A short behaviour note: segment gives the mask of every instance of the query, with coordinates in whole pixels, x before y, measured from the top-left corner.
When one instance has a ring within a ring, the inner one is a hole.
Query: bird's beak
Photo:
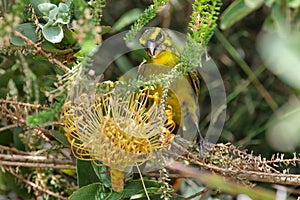
[[[154,58],[158,55],[156,55],[157,51],[157,45],[156,43],[152,41],[148,41],[146,45],[146,50],[149,56]]]

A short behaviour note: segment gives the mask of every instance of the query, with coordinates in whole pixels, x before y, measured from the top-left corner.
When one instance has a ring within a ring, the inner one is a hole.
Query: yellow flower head
[[[145,89],[135,92],[131,91],[123,92],[118,91],[112,82],[105,82],[100,84],[102,88],[107,88],[105,93],[97,93],[93,95],[82,94],[78,97],[79,103],[68,101],[63,108],[63,118],[67,132],[67,136],[71,146],[74,155],[79,159],[92,160],[97,164],[101,161],[105,165],[117,170],[124,171],[126,167],[144,163],[154,151],[168,147],[174,138],[172,132],[175,126],[175,124],[172,119],[170,107],[166,109],[161,106],[156,94],[150,96],[149,89]],[[123,91],[126,86],[123,84]]]

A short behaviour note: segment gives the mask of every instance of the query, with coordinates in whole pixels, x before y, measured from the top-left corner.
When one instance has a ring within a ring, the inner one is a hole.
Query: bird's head
[[[155,58],[159,57],[162,52],[167,51],[172,51],[172,42],[171,38],[168,33],[161,28],[157,27],[153,27],[148,29],[143,33],[139,39],[139,43],[145,48],[147,53],[151,58]]]

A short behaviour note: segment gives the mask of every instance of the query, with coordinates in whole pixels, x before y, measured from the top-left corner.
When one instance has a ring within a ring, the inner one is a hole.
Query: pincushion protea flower
[[[130,91],[124,92],[125,85],[118,87],[123,87],[123,92],[118,91],[112,82],[104,82],[100,84],[102,88],[107,88],[105,92],[92,95],[84,93],[79,96],[76,100],[66,102],[63,108],[63,118],[66,129],[68,139],[71,145],[73,154],[79,159],[86,160],[92,160],[95,164],[99,165],[99,161],[110,168],[112,187],[114,191],[119,192],[123,190],[124,182],[124,172],[126,167],[139,165],[147,161],[153,152],[168,147],[174,138],[172,132],[175,126],[175,124],[172,119],[170,108],[166,109],[160,104],[159,97],[155,94],[150,96],[149,89],[145,89],[135,92]]]

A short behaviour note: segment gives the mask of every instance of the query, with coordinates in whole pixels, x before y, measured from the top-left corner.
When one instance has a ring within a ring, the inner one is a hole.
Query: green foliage
[[[38,37],[35,31],[36,29],[35,24],[30,22],[28,23],[19,24],[16,28],[16,30],[20,32],[31,40],[31,41],[36,42],[38,41]],[[25,42],[20,38],[13,35],[12,35],[10,39],[11,43],[17,46],[25,46]]]
[[[89,161],[87,161],[77,160],[77,176],[78,186],[81,187],[89,185],[95,183],[99,182],[99,179],[97,175],[94,170],[92,163]]]
[[[35,115],[28,117],[26,122],[28,126],[32,126],[34,127],[39,125],[43,125],[54,120],[60,112],[63,105],[65,101],[66,96],[65,98],[60,98],[59,101],[55,102],[48,110],[41,111],[41,112]]]
[[[167,1],[169,0],[154,0],[154,4],[150,5],[144,12],[134,23],[131,27],[131,30],[127,33],[125,37],[125,41],[130,42],[136,35],[141,29],[143,27],[152,19],[156,16],[156,13],[159,7],[164,5],[169,2]]]
[[[101,20],[103,15],[103,10],[105,6],[106,2],[106,0],[91,0],[93,1],[89,1],[91,2],[91,6],[93,7],[93,18],[95,25],[100,25]]]
[[[253,1],[243,0],[238,0],[233,3],[222,13],[221,18],[221,22],[220,27],[225,30],[228,29],[239,21],[243,19],[248,15],[253,12],[262,7],[265,6],[269,7],[271,11],[269,15],[267,16],[265,21],[264,28],[271,31],[276,30],[280,32],[286,32],[291,31],[292,27],[300,27],[296,24],[295,26],[293,24],[294,22],[299,23],[297,19],[299,16],[298,11],[300,6],[298,1],[291,0],[287,1],[277,1],[273,0],[269,1],[257,0]]]
[[[71,195],[70,198],[71,200],[88,199],[100,199],[119,200],[129,198],[134,196],[137,195],[137,199],[143,199],[145,198],[144,193],[144,189],[140,180],[135,180],[127,183],[123,191],[119,193],[113,192],[108,189],[109,188],[104,188],[102,184],[100,183],[93,183],[89,185],[87,185],[81,188]],[[151,199],[159,197],[160,196],[156,194],[158,192],[161,185],[159,184],[155,181],[149,180],[144,180],[144,182],[148,192]],[[178,198],[178,196],[174,194],[174,198],[171,197],[170,199],[184,199],[182,198]]]
[[[229,6],[223,14],[222,14],[220,27],[223,29],[227,29],[231,27],[234,24],[242,19],[250,13],[254,12],[257,9],[263,5],[264,1],[262,0],[244,1],[246,0],[237,0]]]
[[[193,12],[191,16],[191,20],[189,24],[189,32],[188,37],[190,41],[200,43],[205,48],[213,34],[214,30],[216,27],[218,18],[222,4],[223,3],[219,0],[196,0],[192,6],[193,8]]]
[[[201,60],[201,57],[205,51],[201,43],[198,43],[192,40],[189,40],[185,45],[184,49],[181,55],[180,61],[182,64],[182,68],[181,66],[180,71],[184,74],[186,74],[193,69],[198,67]]]
[[[181,55],[181,60],[176,69],[169,74],[152,76],[148,81],[141,79],[118,86],[120,95],[129,90],[137,90],[142,86],[154,87],[158,85],[164,86],[198,67],[200,59],[207,49],[221,71],[227,92],[228,114],[221,141],[234,143],[241,148],[248,148],[259,154],[270,156],[275,150],[286,151],[293,157],[292,152],[299,151],[299,104],[299,56],[300,0],[276,1],[249,0],[225,1],[222,12],[220,0],[197,0],[191,4],[186,1],[155,0],[152,5],[143,4],[144,1],[126,1],[124,9],[111,9],[118,7],[120,1],[92,0],[88,1],[80,0],[66,1],[50,0],[0,1],[0,55],[1,139],[1,154],[6,155],[17,154],[18,156],[33,155],[70,160],[69,144],[59,118],[64,100],[72,98],[64,96],[72,89],[74,81],[80,86],[85,84],[83,77],[77,76],[82,66],[86,65],[88,58],[101,44],[103,34],[113,34],[133,23],[131,30],[126,37],[127,42],[132,40],[140,29],[148,24],[152,26],[163,26],[165,20],[170,20],[172,27],[178,30],[187,30],[188,40]],[[9,190],[24,198],[37,198],[36,194],[42,194],[44,198],[57,199],[44,191],[52,191],[65,199],[76,189],[69,199],[124,199],[136,195],[145,200],[145,193],[140,180],[130,177],[126,181],[124,191],[120,193],[111,192],[110,177],[107,167],[99,167],[88,162],[77,160],[77,177],[59,168],[54,170],[48,168],[38,169],[34,167],[12,166],[0,166],[4,172],[0,174],[0,186],[1,194]],[[241,184],[235,185],[216,178],[208,177],[203,181],[206,185],[195,184],[189,178],[180,190],[181,194],[186,196],[194,194],[208,185],[212,188],[220,188],[224,194],[214,193],[215,198],[231,198],[241,191],[254,198],[269,199],[274,197],[268,191],[245,189]],[[210,101],[207,89],[202,81],[201,94],[201,130],[205,133],[210,117]],[[163,184],[157,181],[145,179],[145,184],[151,199],[160,199],[162,191],[168,192],[167,178]],[[221,11],[220,26],[224,32],[216,31],[216,37],[212,37]],[[35,45],[28,45],[28,41],[16,36],[15,31],[20,32]],[[136,62],[133,53],[125,56],[128,61]],[[66,67],[65,74],[57,68],[58,63]],[[299,173],[299,168],[290,166],[289,171]],[[33,187],[27,182],[40,184],[43,188]],[[183,199],[178,194],[172,194],[171,199]],[[192,8],[192,16],[186,16],[186,11]],[[114,70],[108,70],[113,76],[117,76]],[[70,162],[64,167],[74,167]],[[76,180],[80,189],[74,187]],[[18,175],[18,182],[13,176]],[[160,17],[156,18],[158,12]]]
[[[46,24],[40,23],[39,24],[42,30],[42,33],[46,40],[47,40],[53,43],[60,43],[64,36],[62,27],[70,22],[70,10],[71,0],[67,0],[66,3],[59,3],[59,5],[58,6],[49,2],[45,2],[42,0],[40,1],[33,1],[33,2],[38,5],[36,6],[38,10],[35,11],[38,12],[38,11],[43,15],[43,19],[47,22]]]
[[[115,31],[120,31],[120,30],[128,25],[132,24],[132,23],[138,19],[140,14],[141,14],[141,9],[137,9],[139,8],[130,10],[122,15],[119,19],[119,20],[115,22],[114,26],[111,28]]]
[[[51,135],[58,141],[63,145],[64,145],[64,146],[69,148],[70,146],[70,145],[67,138],[65,134],[59,131],[54,130],[50,130]]]
[[[201,60],[202,55],[205,53],[205,49],[212,36],[217,25],[217,22],[221,6],[222,6],[222,2],[219,0],[198,1],[196,0],[192,6],[193,10],[191,17],[191,21],[189,23],[189,31],[187,35],[188,39],[181,54],[180,61],[181,66],[179,66],[179,70],[182,74],[186,74],[191,71],[198,67]]]
[[[18,181],[16,177],[15,177],[11,174],[8,172],[2,172],[1,170],[0,174],[0,178],[1,182],[0,185],[5,187],[5,189],[14,189],[15,193],[19,196],[25,199],[29,199],[33,197],[32,196],[31,194],[27,192],[26,188],[23,188],[19,187]]]

